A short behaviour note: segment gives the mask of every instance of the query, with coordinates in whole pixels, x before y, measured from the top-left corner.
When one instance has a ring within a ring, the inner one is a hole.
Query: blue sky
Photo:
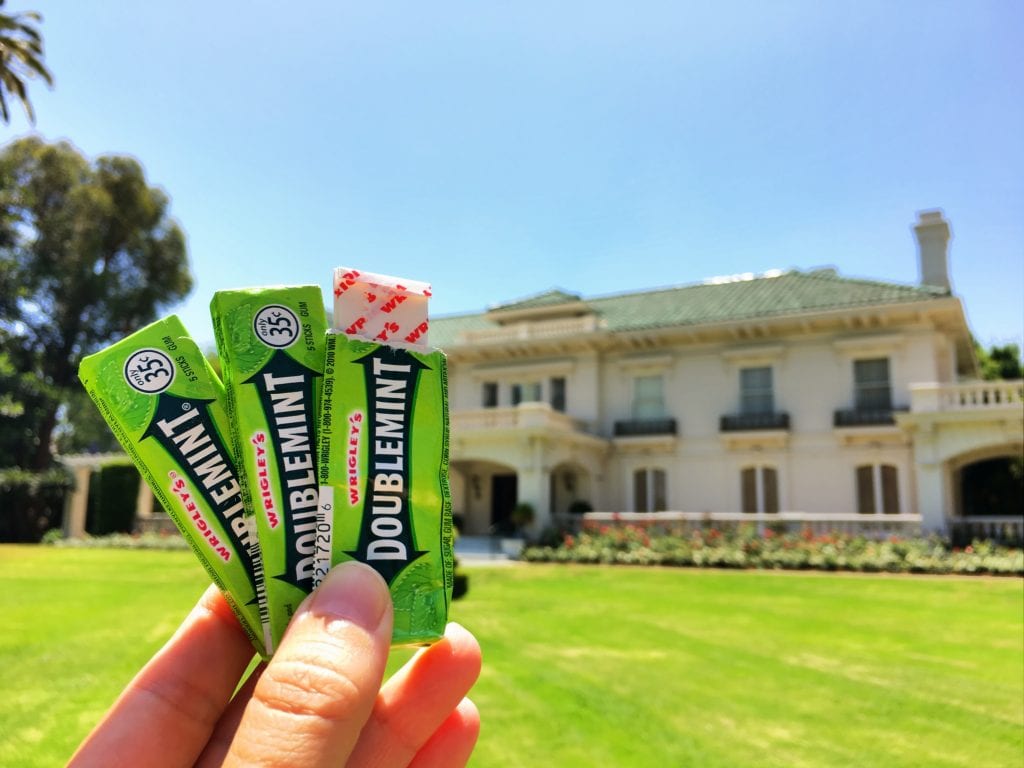
[[[911,225],[918,210],[941,206],[952,223],[951,276],[975,334],[985,343],[1021,342],[1024,329],[1024,14],[1018,2],[653,2],[325,2],[180,2],[9,0],[7,11],[40,10],[55,90],[35,83],[36,130],[47,139],[69,138],[85,154],[131,153],[173,200],[172,211],[187,232],[196,290],[177,310],[202,344],[213,339],[207,306],[215,289],[286,282],[328,283],[331,267],[344,264],[433,282],[434,315],[472,311],[555,287],[592,295],[695,282],[715,275],[834,265],[844,274],[913,284],[919,278]],[[4,132],[4,141],[30,130],[20,115]]]

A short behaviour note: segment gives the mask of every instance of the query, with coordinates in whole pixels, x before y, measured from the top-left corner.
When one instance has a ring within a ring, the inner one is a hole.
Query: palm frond
[[[34,25],[42,22],[42,16],[38,12],[30,11],[17,14],[0,13],[0,116],[5,124],[10,122],[10,115],[6,95],[14,95],[21,103],[31,123],[35,123],[35,114],[28,95],[25,80],[38,77],[52,87],[53,77],[43,60],[44,54],[42,36]],[[0,0],[1,8],[5,0]]]

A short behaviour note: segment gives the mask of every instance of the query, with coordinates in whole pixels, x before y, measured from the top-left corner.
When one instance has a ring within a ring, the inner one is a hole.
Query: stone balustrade
[[[594,332],[598,326],[597,318],[594,314],[578,317],[515,323],[493,328],[479,329],[463,331],[460,335],[459,342],[465,344],[498,343],[517,341],[525,341],[574,336]]]
[[[456,411],[451,414],[451,425],[453,433],[498,430],[531,429],[543,429],[569,432],[582,430],[582,424],[563,413],[553,410],[549,404],[541,402],[524,402],[514,407]]]
[[[911,399],[911,412],[961,411],[1006,408],[1013,405],[1019,409],[1024,401],[1024,383],[1020,380],[999,380],[951,384],[923,383],[910,385]]]

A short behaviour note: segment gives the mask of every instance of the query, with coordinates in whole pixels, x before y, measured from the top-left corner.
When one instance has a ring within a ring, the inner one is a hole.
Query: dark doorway
[[[970,464],[962,469],[961,474],[962,513],[964,517],[1007,515],[1020,516],[1024,507],[1024,474],[1021,458],[996,458]]]
[[[515,528],[511,519],[511,513],[517,502],[517,476],[513,474],[492,475],[491,510],[491,531],[498,535],[513,535]]]
[[[951,541],[954,546],[965,546],[977,539],[990,540],[1012,546],[1024,545],[1024,537],[1019,523],[1024,502],[1024,463],[1019,457],[983,460],[966,466],[959,472],[960,516],[951,521]]]

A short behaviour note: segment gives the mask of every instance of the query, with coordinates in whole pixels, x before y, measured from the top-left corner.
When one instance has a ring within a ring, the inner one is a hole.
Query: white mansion
[[[962,519],[988,520],[970,468],[997,459],[1008,467],[1024,450],[1021,382],[978,382],[976,357],[960,300],[950,292],[947,252],[950,229],[940,212],[922,212],[916,225],[922,283],[912,286],[842,277],[833,270],[795,271],[589,299],[556,290],[473,314],[432,319],[430,343],[447,351],[450,367],[452,506],[468,535],[503,529],[515,502],[529,502],[536,511],[535,530],[583,503],[599,513],[664,512],[681,519],[741,519],[897,523],[915,530],[947,532]]]

